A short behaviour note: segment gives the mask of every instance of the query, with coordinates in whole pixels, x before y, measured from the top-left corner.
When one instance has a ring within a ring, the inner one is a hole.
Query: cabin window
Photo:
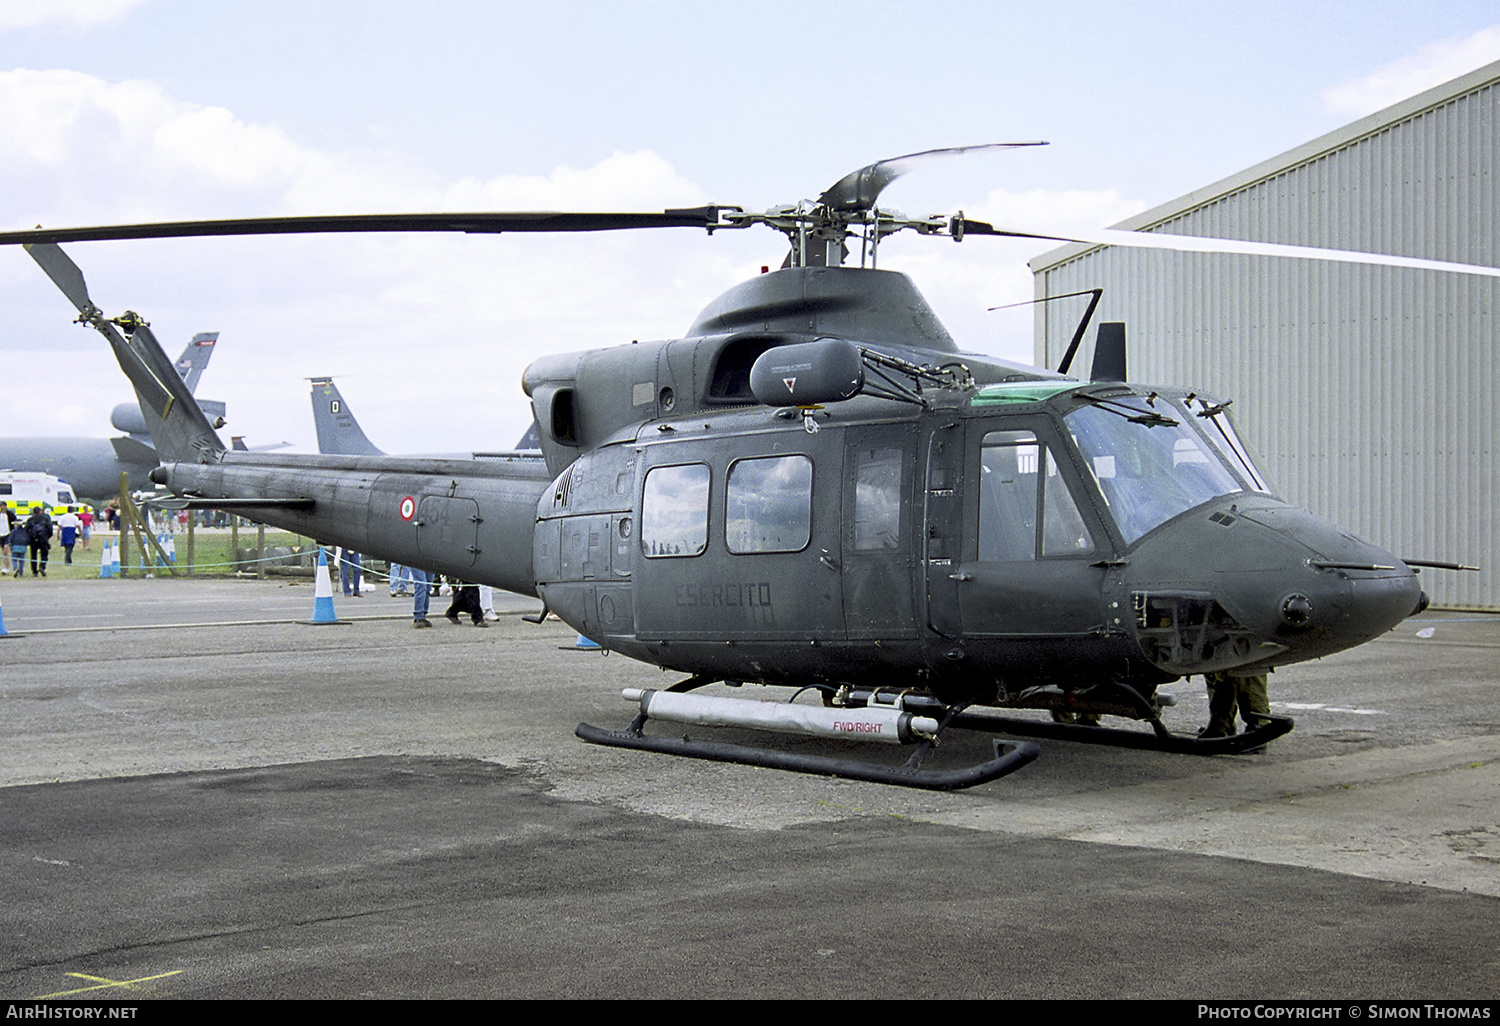
[[[1051,451],[1030,431],[997,431],[987,433],[982,439],[978,558],[982,561],[1012,561],[1031,560],[1043,556],[1077,556],[1093,552],[1094,543],[1069,489],[1063,480]]]
[[[726,487],[726,544],[732,553],[796,552],[806,547],[811,535],[812,461],[804,454],[738,460],[730,467]]]
[[[898,447],[861,448],[855,452],[855,479],[853,545],[856,550],[894,549],[899,547],[901,542],[902,448]]]
[[[643,553],[649,558],[697,556],[706,549],[709,496],[710,469],[704,464],[653,467],[645,477],[640,534]]]

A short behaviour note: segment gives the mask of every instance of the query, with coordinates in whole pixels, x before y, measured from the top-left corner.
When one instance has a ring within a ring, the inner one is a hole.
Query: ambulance
[[[48,474],[36,472],[16,472],[8,470],[0,470],[0,502],[14,511],[20,520],[29,516],[33,507],[41,506],[54,518],[63,515],[71,505],[79,513],[87,507],[76,499],[72,487],[68,483]]]

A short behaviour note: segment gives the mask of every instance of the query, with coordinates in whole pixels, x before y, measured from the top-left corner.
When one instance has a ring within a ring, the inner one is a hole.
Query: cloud
[[[590,168],[560,167],[551,174],[443,181],[401,153],[373,150],[339,153],[303,146],[274,125],[246,123],[227,109],[176,101],[154,84],[142,81],[108,82],[78,71],[0,71],[0,119],[8,128],[0,138],[0,172],[12,182],[10,209],[22,195],[28,204],[22,220],[57,224],[104,218],[158,219],[399,210],[609,209],[654,209],[702,202],[703,191],[677,175],[665,161],[651,153],[615,153]]]
[[[93,301],[110,314],[138,309],[172,355],[195,331],[220,330],[222,341],[199,392],[229,404],[229,432],[248,435],[252,444],[287,439],[311,449],[313,436],[305,377],[334,374],[374,443],[394,453],[512,446],[531,417],[519,384],[524,367],[540,355],[678,337],[713,297],[783,257],[786,241],[767,232],[668,230],[565,235],[405,235],[260,237],[83,244],[67,247],[87,277]],[[610,153],[589,166],[561,166],[546,174],[447,179],[404,153],[373,149],[342,153],[306,145],[275,125],[249,122],[227,109],[183,102],[148,81],[111,82],[71,70],[0,72],[0,121],[14,128],[0,137],[0,223],[7,227],[323,213],[443,210],[657,210],[703,203],[707,192],[650,151]],[[66,372],[55,391],[25,388],[8,399],[12,424],[44,424],[49,432],[106,435],[108,408],[129,397],[124,380],[97,336],[70,323],[75,313],[20,251],[0,252],[0,359]],[[987,314],[986,308],[1031,296],[1028,260],[1051,245],[973,237],[961,244],[904,233],[881,246],[881,266],[910,273],[962,347],[1023,361],[1031,354],[1030,315]],[[1096,228],[1137,212],[1144,204],[1110,192],[996,190],[961,206],[972,217],[1009,227]]]
[[[1464,38],[1444,40],[1424,46],[1415,54],[1395,61],[1362,78],[1326,89],[1320,94],[1325,108],[1330,114],[1352,118],[1363,117],[1492,62],[1500,59],[1500,25],[1495,25]]]
[[[0,0],[0,31],[21,28],[32,28],[53,25],[87,29],[117,22],[133,9],[142,5],[146,0]]]
[[[355,373],[344,385],[373,439],[394,452],[511,446],[531,415],[518,383],[524,366],[539,355],[679,335],[712,296],[747,274],[761,256],[739,238],[709,239],[702,231],[676,230],[564,236],[295,236],[81,244],[67,248],[86,274],[93,301],[110,313],[140,309],[172,352],[196,330],[221,330],[221,348],[203,381],[203,395],[230,402],[231,432],[311,446],[305,376]],[[223,108],[182,102],[150,82],[109,82],[74,70],[0,72],[0,225],[18,227],[313,213],[490,209],[655,210],[704,202],[705,193],[653,152],[612,153],[588,167],[560,167],[548,174],[446,180],[403,153],[383,151],[337,152],[304,145],[274,125],[250,123]],[[68,385],[52,396],[39,389],[15,397],[7,419],[61,433],[105,434],[108,407],[129,395],[99,338],[69,324],[74,313],[18,249],[0,252],[0,301],[11,313],[0,327],[0,356],[66,372]]]

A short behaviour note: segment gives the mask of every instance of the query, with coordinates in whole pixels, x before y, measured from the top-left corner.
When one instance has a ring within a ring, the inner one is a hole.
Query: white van
[[[40,505],[53,517],[61,516],[71,506],[80,513],[86,507],[75,498],[72,487],[68,483],[50,475],[38,472],[17,472],[0,469],[0,501],[13,510],[21,520],[30,515],[33,507]]]

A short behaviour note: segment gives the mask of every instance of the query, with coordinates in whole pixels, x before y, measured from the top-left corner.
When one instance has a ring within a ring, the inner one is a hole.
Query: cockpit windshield
[[[1128,545],[1161,523],[1215,497],[1245,490],[1243,485],[1227,464],[1220,448],[1197,430],[1195,415],[1159,396],[1148,403],[1146,397],[1125,395],[1118,398],[1100,399],[1066,414],[1067,426]]]

